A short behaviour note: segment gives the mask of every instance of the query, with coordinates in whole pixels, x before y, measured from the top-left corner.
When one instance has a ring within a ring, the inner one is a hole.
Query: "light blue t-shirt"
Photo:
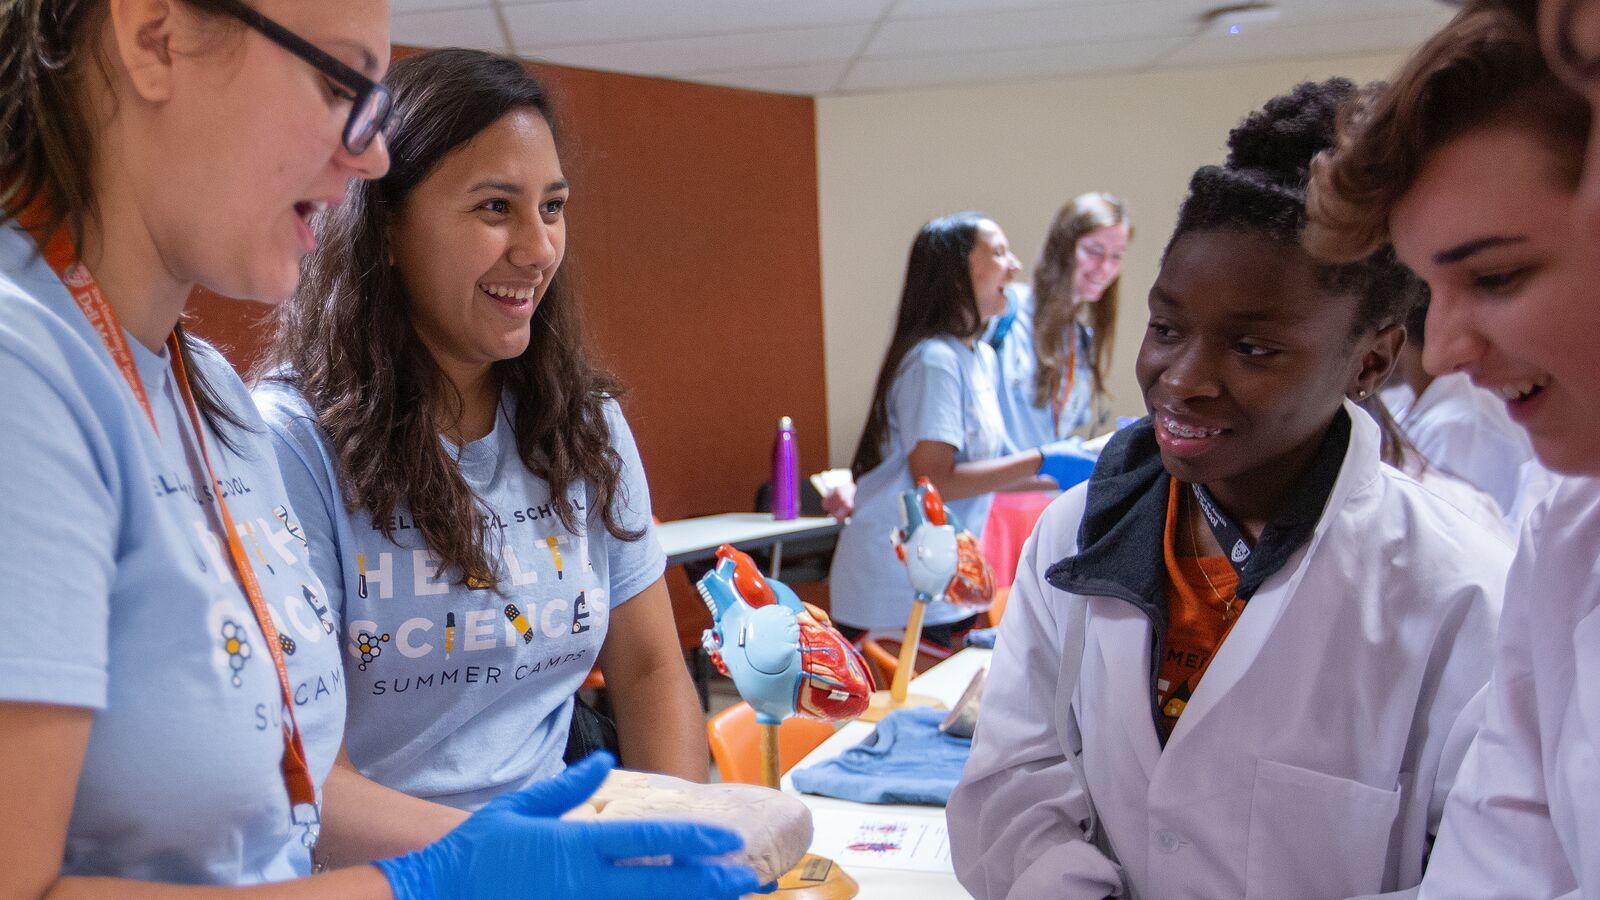
[[[935,441],[955,446],[957,463],[998,457],[1004,449],[1004,430],[996,400],[994,353],[990,347],[980,341],[971,349],[952,335],[921,341],[903,358],[888,395],[888,426],[882,461],[858,481],[854,512],[840,534],[830,574],[831,613],[840,623],[857,628],[903,629],[910,615],[914,593],[904,566],[894,552],[889,533],[900,526],[900,494],[914,487],[907,456],[920,441]],[[944,502],[967,530],[980,537],[994,496],[987,494]],[[924,625],[948,624],[970,617],[973,611],[939,601],[930,603],[924,615]]]
[[[268,422],[293,502],[305,518],[314,568],[329,587],[330,603],[343,622],[345,671],[350,687],[346,745],[352,760],[366,776],[400,791],[468,810],[562,770],[574,695],[593,666],[605,637],[610,611],[662,577],[666,557],[654,534],[646,477],[631,432],[614,400],[605,405],[612,446],[623,459],[617,507],[626,530],[645,530],[638,541],[620,541],[603,528],[590,482],[574,484],[565,498],[588,526],[577,535],[562,528],[547,482],[530,472],[517,454],[508,396],[490,434],[453,451],[488,520],[500,589],[468,589],[458,571],[441,573],[405,508],[392,520],[394,541],[385,538],[366,510],[347,510],[339,489],[335,457],[303,396],[280,381],[268,380],[256,389],[256,402]]]
[[[1011,285],[1007,290],[1009,301],[1007,314],[1016,314],[997,342],[995,332],[1007,320],[1004,314],[990,320],[984,336],[985,341],[995,346],[998,375],[998,402],[1008,438],[1008,452],[1020,452],[1075,435],[1088,437],[1104,422],[1098,421],[1093,387],[1092,336],[1088,327],[1075,323],[1073,339],[1077,341],[1072,385],[1058,423],[1049,405],[1034,405],[1034,381],[1038,365],[1034,347],[1034,297],[1026,285]]]
[[[306,829],[293,823],[281,771],[281,688],[262,633],[234,575],[185,409],[167,358],[128,338],[159,429],[159,438],[96,333],[24,233],[0,228],[0,385],[0,565],[10,582],[0,597],[0,699],[94,709],[94,722],[76,791],[62,866],[63,874],[112,876],[174,883],[245,885],[306,875],[310,868]],[[296,707],[313,777],[320,787],[339,749],[346,692],[329,615],[263,426],[239,377],[221,356],[207,348],[195,354],[195,369],[253,431],[223,426],[240,450],[233,453],[208,425],[205,442],[221,490],[283,637]]]

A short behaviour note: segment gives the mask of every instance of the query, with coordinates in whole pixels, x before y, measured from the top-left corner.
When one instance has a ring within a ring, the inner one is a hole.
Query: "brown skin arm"
[[[611,609],[608,631],[598,659],[615,715],[624,768],[661,773],[703,783],[709,779],[709,752],[702,710],[678,642],[670,599],[664,578],[659,578],[633,598]]]

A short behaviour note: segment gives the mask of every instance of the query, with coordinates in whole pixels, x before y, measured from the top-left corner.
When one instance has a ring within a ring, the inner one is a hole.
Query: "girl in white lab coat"
[[[1319,252],[1352,258],[1386,241],[1430,285],[1432,298],[1424,363],[1435,374],[1460,372],[1502,397],[1510,417],[1526,429],[1542,464],[1565,476],[1528,517],[1508,581],[1504,617],[1479,731],[1462,765],[1420,895],[1439,898],[1600,897],[1600,715],[1600,481],[1600,366],[1595,365],[1594,336],[1600,332],[1600,262],[1595,255],[1596,169],[1583,172],[1591,115],[1582,95],[1561,83],[1588,84],[1576,76],[1600,32],[1595,19],[1575,16],[1586,3],[1566,3],[1539,21],[1555,71],[1546,63],[1531,25],[1532,2],[1516,15],[1506,5],[1480,3],[1464,12],[1418,52],[1388,89],[1372,98],[1316,177],[1316,225],[1307,236]]]
[[[1228,164],[1197,171],[1149,300],[1150,321],[1136,365],[1150,418],[1119,433],[1102,455],[1092,480],[1051,505],[1025,547],[992,664],[972,756],[947,810],[957,875],[977,897],[1333,898],[1416,886],[1466,735],[1451,733],[1459,713],[1484,683],[1509,549],[1447,503],[1379,460],[1377,426],[1353,405],[1383,382],[1403,338],[1402,320],[1416,293],[1405,272],[1384,254],[1349,265],[1322,265],[1299,247],[1307,164],[1332,141],[1334,109],[1355,87],[1337,79],[1275,98],[1231,134]]]

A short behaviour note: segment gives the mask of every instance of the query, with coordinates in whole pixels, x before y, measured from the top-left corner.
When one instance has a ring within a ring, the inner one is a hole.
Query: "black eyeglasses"
[[[311,65],[349,93],[339,94],[353,104],[342,135],[343,145],[353,156],[364,153],[378,134],[382,133],[388,141],[392,126],[392,95],[386,87],[336,59],[295,33],[238,0],[221,0],[220,5],[227,13],[240,20],[289,52]]]

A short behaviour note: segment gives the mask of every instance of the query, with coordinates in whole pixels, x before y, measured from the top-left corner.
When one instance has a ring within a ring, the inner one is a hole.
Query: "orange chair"
[[[723,782],[763,785],[760,750],[761,736],[754,710],[747,702],[742,701],[713,716],[707,721],[708,738],[713,758]],[[778,727],[780,774],[786,772],[808,753],[835,733],[832,723],[797,717],[784,720]]]
[[[861,643],[864,657],[875,670],[874,674],[879,688],[888,690],[898,672],[898,659],[901,647],[901,641],[887,638],[866,638]],[[925,641],[920,644],[913,674],[920,674],[950,656],[953,652],[948,648]]]

